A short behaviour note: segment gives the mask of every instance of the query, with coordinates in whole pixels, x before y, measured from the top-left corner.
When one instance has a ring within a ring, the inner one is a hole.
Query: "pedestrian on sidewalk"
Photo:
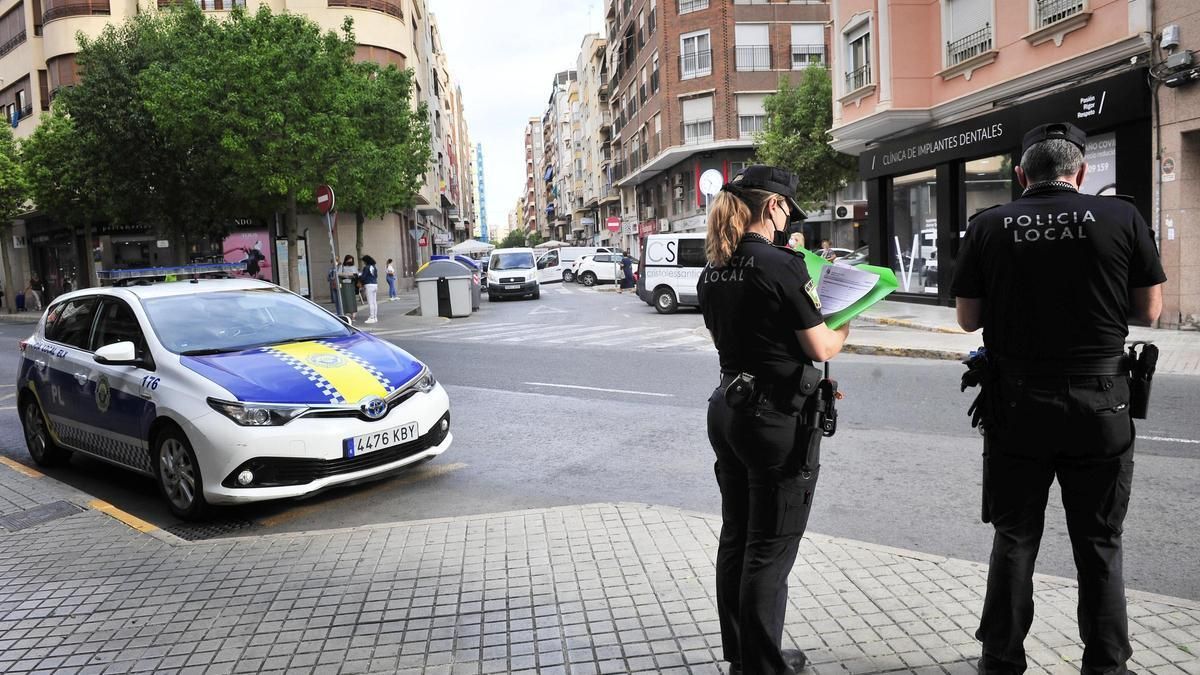
[[[633,262],[631,257],[628,251],[624,251],[621,258],[622,276],[619,286],[618,293],[622,293],[628,289],[633,289],[635,285],[634,281]]]
[[[1124,675],[1131,653],[1123,577],[1122,532],[1132,486],[1135,431],[1130,414],[1131,391],[1128,362],[1122,360],[1129,319],[1153,323],[1161,311],[1161,284],[1166,280],[1151,233],[1135,206],[1118,198],[1079,194],[1086,173],[1084,132],[1067,122],[1038,126],[1025,135],[1017,178],[1024,191],[1016,201],[975,214],[966,231],[952,287],[960,326],[969,332],[982,328],[988,363],[980,396],[984,434],[983,519],[995,529],[986,593],[977,639],[982,640],[981,675],[1023,673],[1027,665],[1023,642],[1034,618],[1033,577],[1050,485],[1057,477],[1079,580],[1078,619],[1084,647],[1081,672],[1085,675]]]
[[[363,266],[360,275],[360,279],[364,289],[369,311],[369,316],[364,323],[371,324],[378,323],[378,303],[377,299],[378,285],[378,271],[376,261],[369,255],[362,255]]]
[[[354,256],[348,254],[344,256],[342,265],[338,273],[339,280],[342,288],[349,284],[349,292],[342,292],[343,304],[343,313],[353,321],[356,320],[358,295],[357,291],[360,275],[355,263]]]
[[[389,289],[389,303],[398,300],[396,289],[396,276],[393,264],[393,259],[388,259],[386,265],[386,278]]]
[[[849,329],[830,330],[824,323],[814,286],[801,255],[787,249],[789,223],[804,219],[794,196],[798,179],[787,170],[758,165],[745,168],[713,200],[707,223],[706,255],[708,262],[699,279],[699,303],[719,354],[721,382],[709,399],[707,429],[716,457],[715,472],[722,499],[722,524],[716,566],[716,590],[724,659],[730,663],[730,673],[793,674],[808,662],[802,651],[781,648],[788,589],[786,579],[794,563],[807,522],[819,471],[820,429],[809,424],[812,398],[800,392],[812,392],[822,377],[813,360],[828,360],[841,351]]]

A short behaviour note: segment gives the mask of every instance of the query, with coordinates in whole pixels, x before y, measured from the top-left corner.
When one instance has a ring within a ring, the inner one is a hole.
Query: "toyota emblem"
[[[371,419],[380,419],[387,413],[387,404],[382,397],[375,396],[371,396],[360,402],[359,407],[362,413],[367,417]]]

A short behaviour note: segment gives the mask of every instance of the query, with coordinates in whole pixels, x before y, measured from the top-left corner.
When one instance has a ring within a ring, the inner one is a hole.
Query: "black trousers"
[[[994,418],[987,427],[984,448],[984,510],[995,528],[985,603],[977,636],[983,644],[980,674],[1020,674],[1027,668],[1023,642],[1030,628],[1034,613],[1032,574],[1042,535],[1049,485],[1058,478],[1079,582],[1078,622],[1084,649],[1081,672],[1085,675],[1123,675],[1132,652],[1129,642],[1122,565],[1122,532],[1132,484],[1134,431],[1129,412],[1129,380],[1123,376],[1055,376],[1001,375],[990,393]]]
[[[781,656],[781,643],[788,591],[787,582],[809,514],[818,475],[818,456],[810,457],[810,472],[799,471],[807,446],[807,430],[795,415],[785,413],[766,402],[744,412],[732,411],[725,402],[722,389],[718,388],[709,400],[708,434],[716,455],[715,471],[722,498],[722,526],[716,564],[717,601],[725,660],[749,675],[794,673]]]

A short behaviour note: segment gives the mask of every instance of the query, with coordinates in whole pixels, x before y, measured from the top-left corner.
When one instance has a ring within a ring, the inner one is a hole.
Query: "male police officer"
[[[1132,483],[1134,433],[1129,411],[1130,383],[1122,353],[1130,319],[1149,324],[1159,317],[1164,276],[1151,232],[1132,204],[1118,198],[1083,195],[1077,191],[1086,174],[1084,132],[1070,124],[1057,123],[1039,126],[1024,136],[1021,163],[1015,174],[1025,192],[1017,201],[976,214],[965,234],[953,286],[960,326],[970,332],[982,327],[990,367],[984,390],[984,510],[995,529],[986,597],[977,638],[983,642],[980,674],[1022,673],[1027,666],[1022,644],[1033,619],[1032,575],[1040,541],[1049,484],[1058,477],[1079,580],[1079,624],[1084,647],[1082,674],[1123,675],[1131,653],[1124,596],[1121,535]]]

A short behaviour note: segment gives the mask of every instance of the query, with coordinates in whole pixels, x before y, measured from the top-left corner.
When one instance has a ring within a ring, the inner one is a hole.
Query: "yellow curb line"
[[[0,456],[0,463],[19,473],[31,478],[40,478],[44,477],[44,474],[7,457]]]
[[[99,499],[93,499],[88,504],[89,508],[104,513],[130,527],[144,533],[150,533],[161,529],[156,526],[116,507],[109,503]]]

